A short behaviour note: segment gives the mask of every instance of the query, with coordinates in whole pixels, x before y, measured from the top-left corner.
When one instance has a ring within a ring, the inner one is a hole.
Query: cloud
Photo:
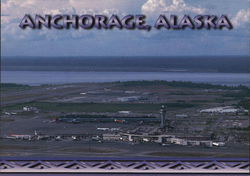
[[[8,0],[1,2],[2,9],[1,22],[1,40],[4,41],[9,39],[16,40],[54,40],[73,39],[77,39],[92,36],[97,31],[91,30],[92,31],[81,30],[83,29],[63,31],[43,29],[38,31],[39,30],[32,30],[28,29],[24,30],[20,29],[18,26],[22,18],[26,14],[32,14],[30,15],[39,14],[53,14],[51,15],[58,14],[102,14],[106,15],[117,14],[121,14],[122,5],[128,6],[128,0],[121,0],[121,3],[115,0],[109,0],[105,1],[93,0],[75,1],[77,0],[52,0],[54,1],[46,0]]]
[[[244,9],[240,10],[232,20],[232,22],[235,27],[239,27],[247,24],[249,25],[250,19],[250,9]]]
[[[193,53],[194,48],[200,49],[200,53],[207,52],[206,47],[218,48],[218,52],[224,53],[230,43],[230,52],[236,52],[232,46],[239,47],[238,53],[245,53],[248,40],[247,26],[249,19],[249,10],[245,0],[229,0],[226,4],[217,0],[202,1],[186,0],[105,0],[13,0],[1,0],[1,41],[5,40],[5,52],[14,56],[18,50],[22,54],[33,52],[30,48],[43,48],[44,53],[51,54],[56,53],[60,55],[62,51],[68,55],[77,53],[85,55],[108,54],[115,52],[118,56],[120,53],[134,55],[158,54],[169,54],[165,52],[172,50],[174,54],[179,46],[179,51],[185,50],[186,54]],[[198,31],[189,30],[181,31],[166,31],[162,30],[140,31],[124,31],[114,30],[110,31],[100,30],[50,30],[46,29],[38,30],[30,30],[32,29],[21,30],[18,26],[22,18],[25,14],[59,14],[57,13],[78,14],[96,14],[96,13],[108,15],[115,14],[122,16],[125,14],[145,14],[147,17],[147,22],[152,25],[151,20],[155,21],[159,14],[163,14],[167,15],[172,14],[180,15],[187,14],[193,15],[200,14],[227,14],[233,22],[235,29],[228,31],[224,30],[220,31],[208,31],[204,30]],[[65,46],[70,46],[71,50],[65,49]],[[96,51],[97,46],[102,52]],[[51,46],[55,46],[52,53]],[[154,53],[151,53],[153,47]]]
[[[143,14],[146,14],[149,22],[152,23],[156,20],[160,13],[161,14],[169,15],[172,14],[178,15],[191,14],[202,14],[206,12],[206,9],[204,8],[197,7],[187,4],[186,4],[184,0],[147,0],[147,2],[142,5],[141,10]],[[157,36],[162,32],[158,31],[155,31],[155,30],[150,32],[144,32],[142,33],[144,37],[149,38],[157,38]],[[168,35],[166,36],[175,36],[175,32],[168,32]]]
[[[118,0],[120,1],[114,0],[86,0],[82,1],[76,0],[69,0],[69,5],[73,7],[79,11],[81,11],[83,9],[93,9],[95,11],[102,11],[108,9],[117,9],[124,10],[129,8],[133,3],[131,0]]]
[[[196,7],[186,4],[184,0],[149,0],[141,7],[142,13],[150,15],[158,15],[161,13],[167,13],[165,14],[172,13],[178,14],[187,13],[202,14],[207,10],[203,8]]]

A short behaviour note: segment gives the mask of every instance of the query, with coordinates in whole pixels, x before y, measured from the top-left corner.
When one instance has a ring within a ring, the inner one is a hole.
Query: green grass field
[[[19,110],[23,108],[23,106],[29,106],[36,107],[39,109],[43,111],[64,112],[112,112],[123,111],[144,112],[148,112],[146,113],[154,112],[158,112],[162,104],[146,104],[138,103],[132,104],[100,103],[61,103],[41,102],[34,102],[30,103],[26,103],[5,107],[6,110]],[[166,103],[167,107],[170,108],[189,108],[195,106],[194,104],[180,103]]]
[[[1,92],[12,91],[17,91],[31,89],[32,87],[33,86],[19,84],[7,83],[2,83],[1,82],[0,87]]]
[[[240,85],[240,86],[233,87],[224,85],[218,85],[206,83],[197,83],[186,81],[162,81],[159,80],[155,81],[135,81],[119,82],[115,82],[117,85],[125,87],[138,86],[153,86],[151,85],[158,86],[167,86],[179,88],[184,88],[203,89],[216,89],[233,90],[237,89],[244,90],[249,90],[249,88],[245,86]]]

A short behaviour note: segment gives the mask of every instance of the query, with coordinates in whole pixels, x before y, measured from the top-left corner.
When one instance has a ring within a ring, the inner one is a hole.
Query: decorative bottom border
[[[81,174],[93,174],[97,175],[102,174],[118,174],[120,175],[137,174],[199,174],[243,174],[249,174],[250,164],[248,159],[179,159],[145,158],[138,159],[112,158],[97,158],[59,159],[40,158],[36,159],[12,158],[1,158],[0,165],[1,174],[30,174],[28,173],[39,174],[43,173],[46,174]]]

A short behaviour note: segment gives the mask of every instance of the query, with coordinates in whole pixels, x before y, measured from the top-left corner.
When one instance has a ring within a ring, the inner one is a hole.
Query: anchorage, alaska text
[[[179,30],[188,29],[224,29],[224,28],[232,30],[233,26],[229,18],[225,15],[218,16],[214,15],[199,15],[192,17],[189,15],[183,15],[182,17],[175,15],[171,15],[167,16],[163,15],[159,15],[155,21],[153,26],[151,25],[147,24],[145,15],[128,15],[120,18],[120,17],[116,15],[112,15],[108,17],[104,15],[91,15],[87,14],[83,15],[67,15],[63,14],[53,15],[34,15],[34,18],[30,15],[26,14],[20,22],[19,27],[23,29],[29,28],[34,29],[41,29],[42,27],[50,29],[69,29],[71,28],[76,29],[81,28],[87,30],[95,28],[98,29],[106,29],[106,30],[115,28],[120,29],[124,29],[133,30],[131,29],[147,30],[149,31],[153,27],[156,29]]]

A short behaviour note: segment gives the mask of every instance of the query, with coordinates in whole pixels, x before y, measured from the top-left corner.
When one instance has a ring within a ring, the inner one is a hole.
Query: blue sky
[[[249,0],[211,0],[207,1],[203,0],[52,0],[1,0],[1,44],[2,56],[185,56],[189,55],[193,56],[198,55],[249,55],[249,19],[250,13]],[[217,15],[226,14],[233,23],[234,29],[221,31],[205,30],[198,31],[186,30],[180,31],[156,30],[154,29],[149,32],[120,30],[103,31],[93,30],[86,31],[82,29],[76,30],[50,30],[46,29],[38,30],[22,30],[18,26],[22,18],[25,14],[59,14],[70,14],[75,13],[80,14],[104,14],[108,15],[115,14],[122,16],[125,14],[145,14],[149,22],[161,14],[174,14],[182,16],[184,14],[196,15],[197,14],[213,14]]]

